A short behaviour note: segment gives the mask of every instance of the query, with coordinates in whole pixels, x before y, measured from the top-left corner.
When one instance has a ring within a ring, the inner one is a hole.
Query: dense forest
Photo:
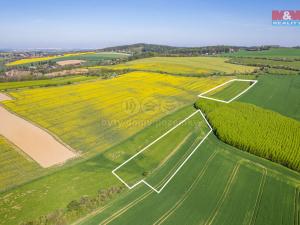
[[[204,99],[200,99],[195,103],[195,107],[203,110],[212,126],[217,137],[226,143],[227,143],[240,149],[281,164],[294,170],[300,172],[300,122],[281,115],[272,111],[266,110],[251,104],[235,102],[228,104],[221,103]]]

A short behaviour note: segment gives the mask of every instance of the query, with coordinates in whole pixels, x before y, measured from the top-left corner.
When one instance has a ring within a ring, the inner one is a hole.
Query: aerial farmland
[[[146,216],[140,218],[132,215],[142,214],[166,196],[173,196],[147,215],[147,221],[154,224],[171,224],[184,218],[180,215],[188,210],[190,214],[189,225],[200,220],[205,224],[217,223],[224,220],[233,223],[276,224],[277,219],[265,221],[260,215],[272,212],[264,211],[264,205],[271,201],[276,201],[281,213],[275,215],[285,218],[287,224],[297,219],[298,190],[299,182],[298,168],[299,128],[297,103],[286,106],[284,113],[280,116],[281,108],[275,104],[280,98],[271,100],[267,96],[258,97],[262,90],[270,88],[271,82],[293,82],[293,87],[281,85],[281,89],[272,89],[272,96],[285,95],[285,101],[296,101],[293,96],[298,94],[297,78],[292,76],[265,75],[257,73],[258,67],[229,64],[222,57],[193,57],[192,63],[186,58],[156,58],[150,63],[161,64],[157,67],[145,67],[143,60],[134,60],[123,64],[96,68],[92,65],[90,70],[98,70],[98,74],[110,74],[109,78],[91,74],[80,75],[32,81],[1,82],[2,94],[2,109],[7,115],[35,126],[73,154],[67,161],[53,161],[53,164],[44,164],[38,157],[52,158],[46,155],[57,155],[56,160],[64,156],[51,149],[49,144],[36,156],[22,145],[18,145],[18,139],[7,134],[8,130],[3,128],[1,140],[3,171],[1,177],[1,217],[6,218],[1,224],[14,224],[26,221],[40,221],[41,225],[46,218],[59,210],[58,218],[68,223],[83,224],[114,224],[135,223]],[[265,133],[272,130],[270,142],[266,143],[258,138]],[[51,203],[33,212],[29,206],[44,202]],[[248,202],[239,206],[239,217],[228,216],[234,214],[236,204],[241,201]],[[179,63],[183,70],[173,75],[173,63]],[[258,121],[261,129],[258,137],[251,133]],[[249,114],[243,125],[238,113]],[[281,149],[271,145],[282,138]],[[22,209],[18,217],[14,217],[16,205]],[[272,118],[270,121],[277,121],[276,126],[266,123],[266,118]],[[210,67],[222,68],[221,75],[212,69],[206,69]],[[71,210],[72,204],[88,204]],[[272,198],[273,192],[282,194],[276,199]],[[17,164],[9,165],[8,159],[16,160]],[[17,174],[18,169],[24,170],[24,177]],[[11,119],[11,126],[18,126],[18,122]],[[203,213],[194,214],[191,206]],[[245,191],[250,193],[246,197],[238,194]],[[65,196],[59,201],[54,201],[60,195]],[[194,72],[192,76],[186,75],[189,70]],[[239,136],[235,132],[242,134],[247,130],[244,136]],[[290,146],[285,154],[284,146]],[[31,141],[29,137],[24,139],[27,143]],[[191,66],[195,60],[197,67]],[[284,88],[291,90],[285,94]],[[32,132],[19,130],[25,134]],[[270,100],[264,103],[263,98]],[[34,135],[36,142],[39,137]],[[250,185],[245,180],[252,181]],[[201,62],[205,65],[201,69]]]
[[[231,1],[224,3],[194,1],[154,2],[138,1],[100,2],[61,1],[23,2],[14,0],[2,4],[0,50],[0,225],[219,225],[300,225],[300,47],[297,21],[299,9],[262,11],[269,8],[294,8],[298,3],[245,2],[243,7],[238,3]],[[235,13],[228,12],[228,7],[233,8]]]

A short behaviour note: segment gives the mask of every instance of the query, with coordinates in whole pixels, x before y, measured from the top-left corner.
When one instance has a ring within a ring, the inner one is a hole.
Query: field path
[[[17,146],[24,152],[44,168],[63,163],[67,160],[76,156],[76,154],[67,147],[54,138],[54,137],[44,130],[25,120],[10,112],[0,105],[0,135],[4,136],[10,141]],[[11,100],[11,98],[4,94],[0,93],[0,101]]]
[[[9,96],[3,93],[0,93],[0,103],[2,101],[11,100],[13,99]]]

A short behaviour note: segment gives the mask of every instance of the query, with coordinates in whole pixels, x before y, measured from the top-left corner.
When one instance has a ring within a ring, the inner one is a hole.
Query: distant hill
[[[229,55],[234,54],[241,51],[246,53],[253,52],[253,54],[270,51],[273,49],[280,51],[280,49],[292,50],[299,49],[299,46],[295,47],[281,47],[278,45],[268,45],[245,47],[247,46],[238,46],[220,45],[214,46],[192,47],[178,47],[165,45],[161,45],[141,43],[136,43],[138,44],[124,45],[100,49],[97,51],[107,51],[122,52],[127,53],[133,55],[133,58],[141,58],[149,56],[187,56],[210,55],[215,55],[220,54],[228,56]]]
[[[151,52],[158,52],[163,53],[161,52],[166,52],[177,49],[177,47],[175,47],[164,45],[147,44],[143,43],[139,43],[135,44],[110,47],[102,49],[100,50],[102,51],[118,51],[134,53]]]
[[[194,47],[177,47],[164,45],[160,45],[141,43],[136,43],[138,44],[126,45],[111,47],[98,50],[101,51],[109,51],[124,52],[132,54],[148,54],[171,55],[199,55],[212,54],[227,53],[239,50],[240,49],[246,47],[230,46],[216,46]]]

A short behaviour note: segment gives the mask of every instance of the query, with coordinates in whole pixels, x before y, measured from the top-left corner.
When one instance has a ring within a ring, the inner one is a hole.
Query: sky
[[[0,0],[0,48],[24,49],[29,48],[52,48],[79,49],[100,48],[125,44],[142,43],[161,44],[177,46],[235,45],[242,46],[265,45],[300,46],[300,27],[282,27],[272,26],[271,19],[272,10],[300,10],[300,0],[253,0],[249,1],[235,0],[111,0]]]

